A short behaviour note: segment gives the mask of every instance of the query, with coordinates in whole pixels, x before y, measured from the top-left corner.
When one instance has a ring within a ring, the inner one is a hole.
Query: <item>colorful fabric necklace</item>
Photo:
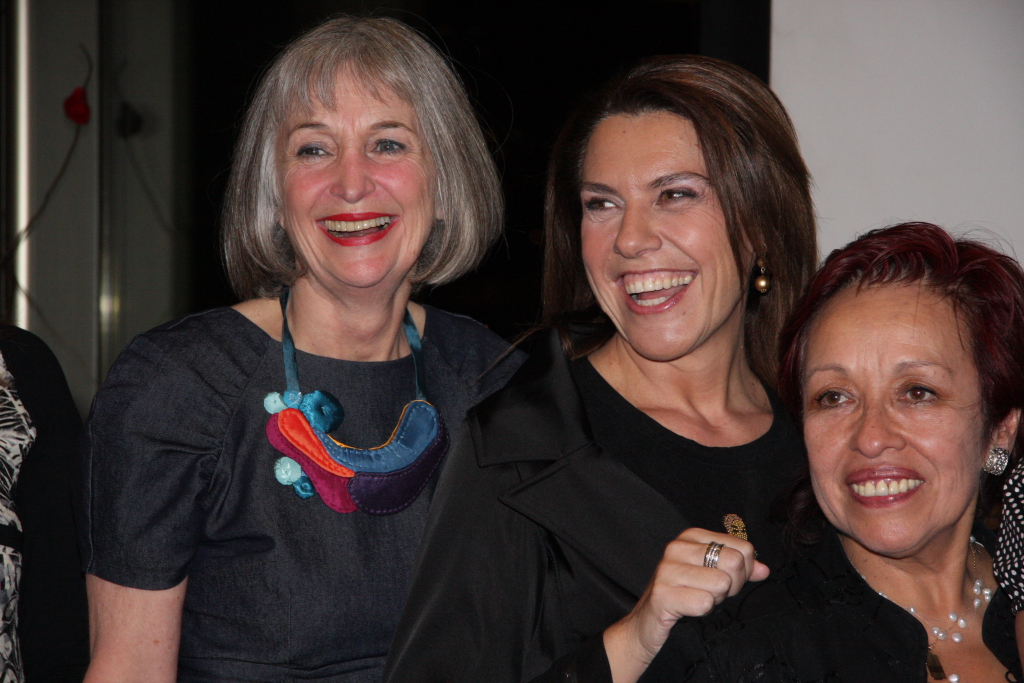
[[[300,391],[294,341],[290,333],[286,313],[290,290],[284,288],[280,297],[282,312],[282,342],[287,389],[282,393],[272,392],[265,397],[264,406],[271,416],[265,429],[271,446],[284,455],[274,463],[274,473],[279,483],[292,486],[299,497],[306,499],[318,494],[328,507],[340,513],[349,513],[358,510],[371,514],[386,515],[401,511],[414,502],[447,452],[450,440],[443,420],[435,407],[426,400],[423,390],[425,385],[421,339],[409,311],[404,312],[404,329],[412,354],[415,370],[416,398],[405,406],[398,424],[387,442],[381,446],[365,449],[349,447],[329,435],[343,423],[344,412],[339,400],[329,393],[317,390],[305,395]]]

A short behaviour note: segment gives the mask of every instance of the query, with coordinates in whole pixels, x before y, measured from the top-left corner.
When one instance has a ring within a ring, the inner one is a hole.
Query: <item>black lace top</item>
[[[640,682],[645,683],[692,681],[794,682],[798,681],[898,683],[926,680],[927,633],[919,621],[900,607],[877,594],[850,564],[835,532],[831,532],[805,559],[784,566],[741,600],[729,600],[705,618],[680,621]],[[984,643],[1008,670],[1007,680],[1024,681],[1014,635],[1014,622],[1007,593],[997,590],[982,621]]]

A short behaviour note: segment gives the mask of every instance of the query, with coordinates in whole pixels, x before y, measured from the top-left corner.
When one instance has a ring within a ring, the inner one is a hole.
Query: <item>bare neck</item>
[[[991,559],[980,545],[970,543],[972,512],[950,529],[931,539],[925,547],[905,557],[893,558],[874,553],[850,537],[842,536],[843,545],[851,562],[873,589],[904,608],[912,607],[927,620],[942,618],[952,612],[963,614],[973,612],[973,582],[979,578],[987,588],[995,588]]]
[[[411,353],[402,325],[406,308],[410,311],[422,337],[425,317],[423,308],[409,301],[411,286],[406,282],[393,292],[365,292],[358,296],[344,298],[332,295],[304,279],[300,279],[292,286],[288,308],[288,324],[297,348],[308,353],[337,359],[360,361],[382,361],[398,359]],[[281,341],[282,319],[279,302],[275,299],[256,299],[233,306],[275,340]]]
[[[641,356],[621,335],[617,334],[589,358],[595,368],[610,385],[633,405],[672,431],[708,446],[733,446],[751,442],[768,431],[772,422],[772,408],[762,385],[747,363],[741,335],[709,342],[683,357],[670,361],[654,361]]]

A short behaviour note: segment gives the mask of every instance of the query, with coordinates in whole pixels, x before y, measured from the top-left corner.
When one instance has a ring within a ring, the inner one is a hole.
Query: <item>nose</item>
[[[661,240],[654,228],[649,216],[640,209],[627,206],[623,214],[614,245],[615,253],[625,258],[636,258],[649,251],[656,250],[661,246]]]
[[[343,199],[348,203],[355,204],[375,190],[375,185],[371,171],[373,162],[356,149],[342,151],[335,164],[335,175],[331,189],[332,194]]]
[[[875,458],[880,456],[890,449],[900,450],[907,444],[893,418],[882,405],[867,405],[862,412],[856,425],[852,438],[852,448],[869,458]]]

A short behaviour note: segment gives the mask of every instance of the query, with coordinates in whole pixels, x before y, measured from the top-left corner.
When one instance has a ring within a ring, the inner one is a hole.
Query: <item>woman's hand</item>
[[[733,536],[692,527],[669,543],[653,579],[632,611],[620,621],[605,630],[603,638],[614,683],[635,683],[661,648],[674,624],[683,616],[699,617],[705,615],[726,598],[737,594],[748,580],[761,581],[769,575],[768,567],[755,559],[754,547],[748,542]],[[704,567],[705,554],[711,542],[724,544],[719,553],[717,568]]]

